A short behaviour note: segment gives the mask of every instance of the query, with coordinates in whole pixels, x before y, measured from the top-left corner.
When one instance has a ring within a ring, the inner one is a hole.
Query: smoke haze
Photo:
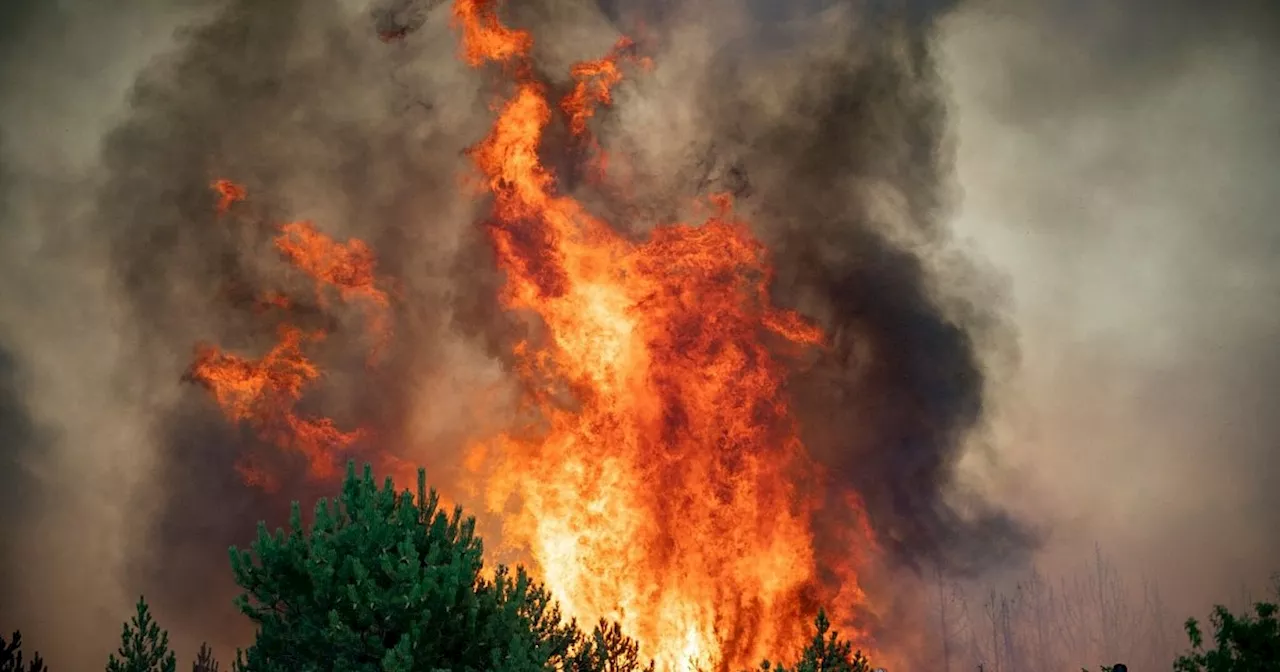
[[[1009,470],[998,488],[1012,507],[1052,522],[1053,532],[1041,559],[1055,570],[1087,561],[1080,552],[1099,542],[1127,571],[1160,580],[1178,613],[1201,613],[1209,600],[1224,600],[1264,581],[1280,560],[1280,430],[1275,419],[1279,338],[1276,210],[1280,203],[1280,86],[1270,73],[1280,54],[1280,16],[1269,3],[1245,1],[1210,6],[1191,2],[978,2],[949,18],[941,45],[956,112],[957,168],[966,197],[954,229],[982,256],[1007,273],[1021,342],[1021,370],[995,393],[999,451]]]
[[[534,30],[541,69],[561,74],[572,60],[603,54],[621,31],[643,24],[653,37],[655,71],[624,85],[600,132],[615,172],[602,191],[568,180],[588,204],[636,231],[681,217],[696,194],[726,188],[776,253],[780,298],[824,323],[836,345],[793,381],[809,444],[840,481],[860,489],[896,573],[939,564],[964,578],[1019,572],[1034,560],[1057,572],[1087,561],[1096,541],[1129,571],[1158,578],[1181,615],[1280,568],[1275,402],[1280,376],[1275,214],[1280,203],[1280,92],[1274,78],[1278,19],[1260,3],[932,2],[685,3],[622,1],[521,3],[512,17]],[[298,476],[273,495],[244,487],[232,463],[257,440],[223,422],[200,389],[180,383],[197,341],[256,352],[272,334],[245,311],[246,295],[295,283],[269,251],[265,224],[307,218],[339,240],[358,235],[378,252],[380,272],[402,283],[389,366],[366,373],[355,336],[325,348],[326,392],[310,402],[347,427],[359,420],[378,428],[383,448],[422,463],[450,496],[465,438],[502,426],[512,384],[501,371],[511,329],[493,301],[499,279],[474,222],[479,209],[460,183],[462,150],[485,132],[490,84],[458,63],[445,9],[428,2],[131,2],[107,10],[92,3],[9,2],[0,13],[0,360],[1,629],[19,628],[58,670],[101,666],[136,595],[145,592],[184,655],[205,638],[226,653],[248,633],[231,608],[226,546],[247,541],[260,517],[278,522],[290,501],[326,491]],[[250,197],[233,222],[216,220],[208,182],[221,176],[246,184]],[[916,623],[911,604],[885,606],[886,627]],[[838,552],[838,519],[821,540]],[[871,590],[888,605],[896,584]]]

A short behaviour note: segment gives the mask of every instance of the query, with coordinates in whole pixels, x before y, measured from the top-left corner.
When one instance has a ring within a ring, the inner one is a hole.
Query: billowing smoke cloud
[[[99,137],[119,116],[121,95],[138,67],[163,43],[174,22],[189,16],[194,7],[178,4],[165,16],[146,15],[137,5],[64,12],[49,3],[6,3],[0,42],[0,223],[0,284],[0,348],[6,355],[0,434],[5,466],[4,573],[0,580],[0,619],[48,641],[39,648],[51,651],[110,647],[110,636],[100,621],[117,619],[131,592],[122,581],[156,503],[155,450],[147,420],[152,402],[165,397],[165,390],[140,377],[123,382],[114,371],[131,360],[133,332],[109,289],[110,265],[92,228],[81,227],[94,180],[86,167],[94,162]],[[99,50],[113,55],[109,60],[96,59]]]
[[[973,3],[946,23],[941,51],[956,110],[957,168],[967,198],[955,228],[984,256],[1007,271],[1022,345],[1021,374],[1002,381],[995,399],[998,452],[1013,475],[993,479],[1006,503],[1054,524],[1042,558],[1051,573],[1086,561],[1096,541],[1132,578],[1158,580],[1176,615],[1203,614],[1212,600],[1239,602],[1242,586],[1257,591],[1280,559],[1277,449],[1280,437],[1273,410],[1277,393],[1277,209],[1280,205],[1280,86],[1271,72],[1280,50],[1280,12],[1266,2],[992,2]]]
[[[225,546],[246,541],[259,517],[278,521],[288,502],[323,490],[299,476],[273,495],[245,488],[232,465],[257,439],[223,422],[200,389],[181,382],[196,342],[260,351],[270,343],[272,327],[246,308],[257,291],[299,289],[269,248],[270,224],[305,218],[339,239],[357,235],[377,250],[381,273],[400,281],[389,365],[370,374],[350,315],[315,308],[300,319],[339,326],[321,356],[329,377],[308,408],[376,428],[381,448],[426,463],[435,482],[450,485],[463,439],[501,425],[507,325],[493,301],[497,277],[476,228],[473,196],[460,186],[461,150],[484,133],[488,81],[458,64],[445,10],[435,2],[283,1],[171,4],[162,14],[143,1],[112,10],[9,7],[23,20],[0,20],[5,60],[0,81],[0,195],[6,235],[1,242],[0,407],[7,512],[0,597],[0,628],[12,620],[59,668],[100,665],[133,596],[145,590],[185,651],[206,637],[226,650],[246,634],[230,606]],[[1006,240],[1010,217],[1033,219],[1049,241],[1074,240],[1081,260],[1117,235],[1101,218],[1075,236],[1044,198],[1065,195],[1059,176],[1093,190],[1105,184],[1047,158],[1072,143],[1044,129],[1018,82],[986,88],[972,80],[1030,52],[1042,55],[1019,75],[1037,83],[1060,62],[1044,51],[1078,49],[1068,37],[1027,46],[1024,37],[1052,14],[993,15],[947,2],[688,3],[620,1],[523,3],[512,12],[536,31],[541,68],[561,74],[570,60],[603,54],[620,30],[638,33],[655,55],[654,71],[623,86],[600,132],[628,206],[609,187],[581,197],[635,232],[680,217],[695,195],[726,188],[777,253],[779,298],[822,321],[834,343],[792,381],[809,442],[837,483],[858,488],[895,568],[941,564],[962,573],[1021,563],[1039,538],[976,488],[1056,524],[1063,507],[1136,505],[1132,489],[1058,488],[1054,500],[1022,497],[999,466],[958,481],[965,459],[987,465],[1026,459],[1024,470],[1105,464],[1098,459],[1069,462],[1084,436],[1068,421],[1051,422],[1033,454],[1005,445],[1009,425],[1025,421],[1019,394],[1051,410],[1072,396],[1105,367],[1112,383],[1158,385],[1120,349],[1065,381],[1046,366],[1028,366],[1033,386],[1010,377],[1016,361],[1080,357],[1082,341],[1056,339],[1069,315],[1041,322],[1039,283],[996,246],[983,251],[1013,270],[1012,284],[954,243],[952,220],[994,242]],[[1220,355],[1179,371],[1187,380],[1230,363],[1256,362],[1273,331],[1230,310],[1206,317],[1189,302],[1177,305],[1178,324],[1200,324],[1205,338],[1238,332],[1254,357]],[[1003,116],[1046,145],[997,184],[974,172],[984,144],[1011,143],[983,114]],[[1106,121],[1116,91],[1159,105],[1136,68],[1077,117]],[[251,198],[226,217],[215,216],[209,182],[222,176],[246,184]],[[1236,440],[1260,447],[1274,435],[1253,427],[1253,436],[1176,437],[1184,449]],[[1180,249],[1211,239],[1201,217],[1177,217]],[[1104,67],[1086,63],[1060,66],[1078,95]],[[1069,266],[1044,255],[1030,269],[1061,268],[1059,289],[1090,287]],[[1249,218],[1273,209],[1227,197],[1212,214]],[[1136,439],[1128,419],[1095,430],[1116,445]],[[1266,472],[1261,450],[1255,461],[1214,472],[1224,478]],[[1258,372],[1251,366],[1202,394],[1210,400]],[[1109,167],[1123,175],[1165,164],[1164,154],[1149,154],[1141,163]],[[951,152],[957,140],[967,206],[960,212]],[[1223,263],[1214,259],[1185,288],[1203,292]],[[1171,454],[1153,450],[1126,472],[1132,479]],[[946,35],[951,82],[938,73],[937,36]],[[1166,338],[1166,357],[1185,358],[1195,341]],[[1160,210],[1134,244],[1160,236]],[[843,521],[830,520],[822,542],[836,546]],[[1269,156],[1222,153],[1223,166]],[[1059,93],[1059,104],[1086,105],[1085,96]],[[1114,328],[1161,326],[1156,315]],[[1088,515],[1072,533],[1106,527]],[[1166,518],[1150,506],[1130,523]],[[952,90],[960,103],[957,128],[948,106]],[[1168,423],[1163,404],[1143,417]],[[1187,191],[1150,192],[1196,202]],[[1001,422],[988,424],[992,392]]]

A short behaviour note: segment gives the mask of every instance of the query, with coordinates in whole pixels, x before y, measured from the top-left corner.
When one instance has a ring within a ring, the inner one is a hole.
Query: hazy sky
[[[1247,583],[1258,586],[1280,563],[1280,271],[1275,264],[1280,247],[1280,82],[1273,74],[1278,52],[1276,11],[1262,11],[1267,3],[1115,2],[973,3],[949,19],[941,41],[954,97],[958,175],[965,195],[955,232],[1006,273],[1019,329],[1022,369],[997,396],[1000,452],[1017,460],[1004,488],[1009,499],[1041,511],[1056,522],[1047,553],[1058,566],[1094,539],[1134,571],[1151,572],[1195,603]]]

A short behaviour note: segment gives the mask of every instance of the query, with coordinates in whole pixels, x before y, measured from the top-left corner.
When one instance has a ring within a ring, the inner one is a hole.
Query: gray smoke
[[[1204,614],[1209,604],[1261,587],[1280,559],[1280,500],[1276,499],[1280,432],[1273,413],[1278,396],[1277,249],[1276,211],[1280,204],[1280,86],[1271,72],[1280,54],[1280,14],[1273,3],[1243,1],[1209,4],[1190,2],[978,2],[946,23],[941,51],[955,100],[958,174],[967,196],[955,228],[977,251],[1007,271],[1022,348],[1021,372],[1002,381],[993,397],[999,450],[1010,472],[988,479],[1003,502],[1053,525],[1054,532],[1040,559],[1050,573],[1083,565],[1096,541],[1132,579],[1158,580],[1175,614]]]
[[[438,21],[432,37],[409,46],[379,43],[367,7],[330,3],[192,3],[159,7],[138,1],[106,12],[90,5],[30,8],[22,31],[9,33],[4,68],[4,297],[0,301],[0,340],[13,365],[6,364],[3,425],[8,499],[1,616],[56,666],[89,669],[102,665],[132,600],[145,591],[184,652],[206,637],[224,652],[243,640],[245,624],[233,614],[225,548],[247,540],[257,519],[279,520],[289,499],[313,497],[318,484],[288,481],[277,496],[259,494],[240,483],[232,462],[257,441],[220,420],[203,391],[180,382],[198,341],[253,353],[270,344],[272,324],[252,319],[243,299],[265,289],[307,294],[268,250],[271,223],[308,218],[340,240],[359,234],[379,249],[384,273],[400,278],[407,299],[396,323],[404,346],[393,353],[396,379],[349,375],[364,344],[338,337],[322,355],[332,377],[315,405],[348,427],[356,416],[381,426],[399,450],[413,443],[425,462],[461,420],[418,427],[422,399],[439,394],[431,371],[453,371],[464,382],[481,375],[436,345],[444,322],[438,274],[458,228],[470,222],[469,203],[456,187],[456,153],[480,128],[482,107],[472,107],[477,82],[455,62],[448,26]],[[225,177],[247,184],[253,201],[236,217],[215,220],[210,181]]]

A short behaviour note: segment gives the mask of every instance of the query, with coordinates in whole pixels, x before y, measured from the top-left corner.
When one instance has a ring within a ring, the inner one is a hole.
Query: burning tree
[[[859,651],[854,652],[851,642],[840,639],[837,633],[831,630],[830,622],[824,612],[819,612],[816,621],[816,633],[804,650],[798,662],[793,666],[773,665],[767,660],[760,665],[761,672],[836,672],[871,672],[869,660]],[[884,672],[884,669],[877,668],[876,672]]]
[[[417,495],[397,492],[389,478],[379,489],[368,466],[360,477],[351,464],[341,494],[332,502],[320,500],[310,529],[304,528],[300,509],[295,502],[289,532],[269,533],[263,525],[249,552],[232,548],[231,561],[237,583],[245,590],[237,605],[257,626],[256,643],[238,656],[236,669],[251,672],[309,670],[369,670],[483,669],[516,671],[635,672],[655,669],[617,623],[599,621],[589,636],[578,629],[576,621],[564,619],[549,592],[519,569],[513,572],[501,565],[488,574],[484,571],[481,540],[474,534],[474,519],[463,517],[460,507],[447,514],[440,509],[438,495],[425,486],[425,472],[419,469]],[[825,615],[819,614],[816,633],[794,668],[761,666],[781,672],[866,672],[866,658],[833,630]]]

